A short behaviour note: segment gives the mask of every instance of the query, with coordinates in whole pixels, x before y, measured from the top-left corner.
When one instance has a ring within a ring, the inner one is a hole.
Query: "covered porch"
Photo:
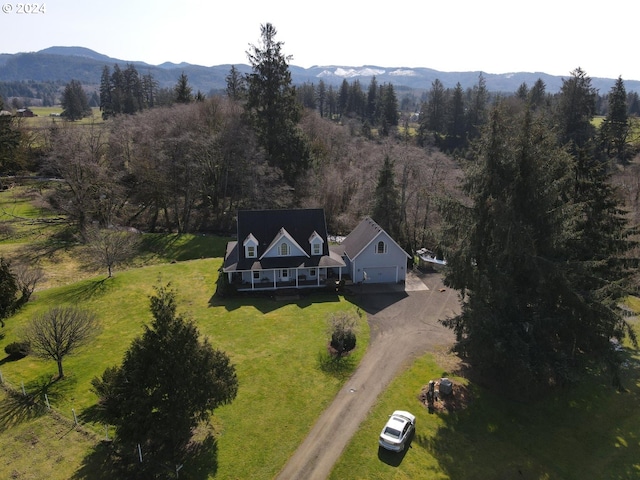
[[[338,267],[337,272],[331,267],[324,267],[310,268],[306,267],[304,268],[281,268],[263,269],[231,272],[227,273],[229,282],[239,291],[275,290],[283,288],[294,288],[298,289],[311,288],[317,288],[326,286],[329,282],[342,280],[342,267]]]

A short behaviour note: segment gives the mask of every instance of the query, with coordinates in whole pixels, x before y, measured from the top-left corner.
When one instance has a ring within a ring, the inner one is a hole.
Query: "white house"
[[[246,210],[238,212],[237,227],[237,241],[228,242],[223,269],[229,280],[239,291],[256,290],[274,290],[284,288],[311,288],[324,286],[328,281],[349,279],[356,283],[396,283],[405,281],[408,255],[389,235],[370,218],[366,218],[338,245],[329,246],[324,211],[320,209],[290,209],[286,210]]]

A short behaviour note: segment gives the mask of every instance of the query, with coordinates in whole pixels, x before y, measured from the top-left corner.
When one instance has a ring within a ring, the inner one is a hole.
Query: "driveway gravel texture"
[[[306,438],[294,453],[277,477],[280,480],[323,480],[328,477],[334,465],[382,391],[386,388],[393,378],[412,363],[416,358],[427,353],[446,350],[455,340],[453,332],[440,324],[439,320],[454,316],[460,309],[459,295],[457,291],[444,287],[441,275],[437,273],[418,274],[410,272],[405,285],[364,285],[351,287],[350,292],[356,302],[367,314],[371,335],[369,347],[356,370],[318,420]],[[398,349],[398,345],[403,345],[404,349]]]

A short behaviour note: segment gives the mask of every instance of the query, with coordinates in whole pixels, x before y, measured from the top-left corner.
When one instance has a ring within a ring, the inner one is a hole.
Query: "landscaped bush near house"
[[[331,354],[337,357],[340,357],[352,351],[356,346],[356,330],[358,323],[358,317],[354,313],[345,311],[332,314],[329,320],[330,343],[329,348]]]
[[[26,356],[30,353],[30,346],[29,342],[20,342],[16,341],[6,345],[4,350],[7,355],[11,358],[16,359],[22,358]]]

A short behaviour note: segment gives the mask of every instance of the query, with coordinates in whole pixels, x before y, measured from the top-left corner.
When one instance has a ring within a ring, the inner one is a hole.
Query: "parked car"
[[[397,452],[403,451],[409,438],[415,429],[415,416],[407,411],[398,410],[393,412],[380,434],[379,441],[379,445],[385,449]]]

